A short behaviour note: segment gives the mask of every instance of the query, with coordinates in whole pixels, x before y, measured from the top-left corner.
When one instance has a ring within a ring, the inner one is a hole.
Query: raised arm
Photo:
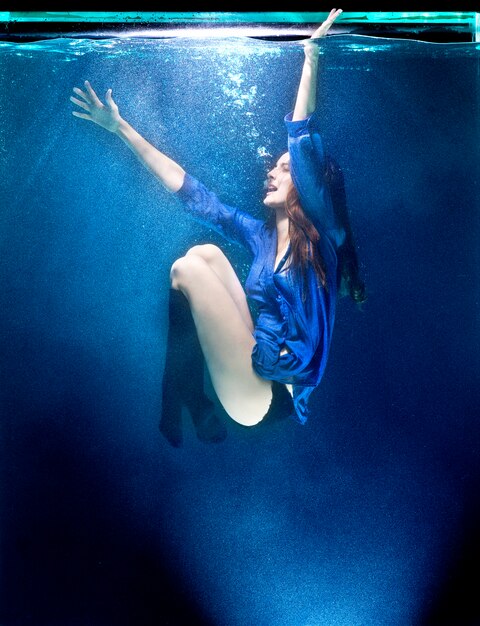
[[[292,120],[296,121],[305,119],[313,113],[316,107],[317,76],[318,70],[318,59],[319,53],[318,46],[310,41],[322,37],[324,37],[337,17],[342,13],[341,9],[332,9],[328,17],[315,31],[310,38],[304,45],[305,58],[300,81],[294,110]]]
[[[86,111],[86,113],[72,112],[74,116],[91,121],[120,137],[133,152],[144,166],[155,175],[166,189],[171,192],[176,192],[182,187],[185,176],[185,170],[177,163],[154,147],[145,139],[127,122],[120,116],[118,108],[112,97],[112,89],[108,90],[106,94],[106,105],[102,103],[88,81],[85,81],[86,92],[76,87],[72,90],[82,99],[71,97],[71,101]]]
[[[136,155],[143,165],[153,173],[167,190],[174,193],[194,219],[212,228],[230,241],[239,243],[254,252],[258,233],[263,225],[263,220],[259,220],[244,212],[224,204],[199,181],[190,175],[177,163],[154,147],[120,116],[118,108],[112,98],[112,89],[106,92],[106,105],[101,102],[89,82],[85,81],[85,92],[77,87],[73,90],[80,98],[70,96],[70,100],[86,112],[73,111],[74,116],[93,122],[120,137]]]
[[[321,134],[320,118],[316,112],[316,103],[318,47],[312,40],[325,36],[334,21],[343,11],[333,9],[324,23],[316,30],[305,44],[305,58],[294,111],[285,117],[288,134],[288,146],[290,157],[290,170],[295,187],[300,197],[302,208],[319,232],[323,232],[337,248],[343,241],[344,233],[337,221],[333,207],[330,190],[325,180],[326,155]]]

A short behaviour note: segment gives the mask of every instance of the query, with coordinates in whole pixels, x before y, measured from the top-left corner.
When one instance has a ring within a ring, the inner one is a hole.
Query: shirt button
[[[277,301],[280,301],[281,300],[281,296],[279,295],[276,296]]]

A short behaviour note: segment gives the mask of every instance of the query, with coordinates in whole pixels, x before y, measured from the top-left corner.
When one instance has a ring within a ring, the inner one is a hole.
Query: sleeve
[[[255,243],[263,226],[263,222],[240,210],[221,203],[216,194],[210,191],[199,181],[187,173],[183,185],[176,194],[177,198],[181,201],[187,211],[194,219],[210,227],[229,241],[243,245],[253,253],[256,247]]]
[[[326,161],[326,157],[321,136],[319,132],[319,122],[318,117],[315,112],[306,119],[292,122],[292,113],[287,114],[284,121],[288,132],[288,146],[292,179],[299,194],[302,207],[309,218],[318,230],[326,234],[332,241],[336,247],[340,246],[344,239],[345,234],[343,228],[338,224],[335,214],[329,189],[324,176]]]

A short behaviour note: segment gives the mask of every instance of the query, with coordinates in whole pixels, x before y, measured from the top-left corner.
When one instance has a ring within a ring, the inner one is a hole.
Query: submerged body
[[[249,214],[221,203],[217,196],[188,174],[177,196],[193,216],[207,223],[228,240],[243,245],[254,258],[245,286],[247,296],[257,304],[258,313],[253,334],[255,342],[251,356],[253,369],[261,378],[293,386],[294,416],[304,424],[308,414],[308,398],[320,381],[326,366],[334,324],[337,289],[337,248],[343,243],[345,232],[335,217],[329,191],[324,179],[325,155],[319,131],[318,117],[315,113],[303,120],[294,122],[290,113],[285,119],[288,135],[290,169],[306,213],[320,234],[319,248],[326,267],[327,285],[321,285],[312,267],[308,267],[305,282],[299,277],[290,263],[290,243],[277,264],[277,230],[264,221],[256,219]]]
[[[245,292],[232,266],[219,248],[211,245],[195,246],[173,264],[170,275],[172,289],[182,292],[189,306],[199,343],[216,393],[225,410],[232,419],[245,426],[257,425],[277,402],[279,387],[283,398],[286,392],[283,385],[293,392],[292,415],[302,423],[306,422],[308,398],[321,379],[327,361],[334,323],[337,282],[337,248],[342,242],[345,233],[336,221],[325,176],[325,156],[315,114],[319,47],[308,39],[304,46],[305,58],[293,113],[285,118],[288,134],[288,152],[282,155],[267,176],[267,192],[263,203],[273,211],[273,220],[269,224],[225,205],[177,163],[145,140],[120,114],[109,89],[103,104],[86,80],[86,92],[74,87],[74,92],[82,99],[70,98],[87,113],[72,112],[78,117],[92,121],[120,137],[169,192],[175,193],[194,214],[206,220],[228,238],[246,246],[254,258],[246,286],[249,297],[258,304],[259,314],[255,325],[252,319]],[[341,11],[333,9],[310,39],[323,38]],[[179,376],[189,374],[187,363]]]

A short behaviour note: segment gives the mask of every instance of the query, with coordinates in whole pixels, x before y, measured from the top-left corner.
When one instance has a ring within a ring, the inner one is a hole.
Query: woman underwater
[[[294,110],[285,117],[289,149],[268,173],[264,203],[271,211],[271,219],[264,221],[224,204],[178,164],[149,143],[121,117],[110,88],[106,94],[106,106],[100,101],[89,82],[85,81],[85,91],[75,87],[71,101],[83,109],[84,113],[74,111],[73,115],[93,122],[119,136],[169,192],[174,193],[186,209],[229,240],[243,244],[254,258],[244,290],[232,266],[220,249],[212,244],[196,245],[172,265],[171,286],[189,305],[198,338],[216,394],[228,415],[239,424],[252,427],[262,421],[274,407],[304,423],[307,419],[309,396],[321,380],[326,364],[333,330],[337,293],[339,287],[359,303],[365,299],[364,286],[358,276],[358,265],[345,206],[342,216],[331,200],[339,173],[324,153],[316,111],[317,70],[319,51],[313,40],[324,36],[342,11],[333,9],[326,20],[304,44],[305,57]],[[215,427],[203,439],[221,440],[224,434]],[[256,303],[258,314],[254,324],[246,295]],[[341,197],[343,187],[337,185]]]

